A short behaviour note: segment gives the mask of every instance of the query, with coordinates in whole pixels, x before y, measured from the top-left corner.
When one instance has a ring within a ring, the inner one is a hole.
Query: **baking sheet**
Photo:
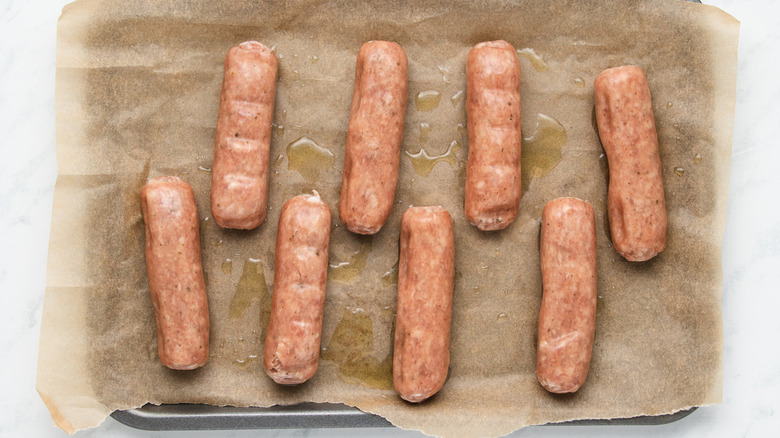
[[[98,425],[111,411],[155,403],[204,403],[216,405],[267,406],[305,401],[343,403],[383,416],[397,426],[443,436],[501,436],[525,425],[585,418],[607,418],[662,414],[721,401],[721,244],[725,216],[733,116],[738,22],[716,8],[673,1],[571,4],[563,2],[432,2],[400,5],[377,2],[305,2],[295,8],[283,2],[156,2],[80,1],[65,7],[59,24],[56,85],[58,177],[55,196],[37,386],[57,425],[69,432]],[[334,216],[320,369],[312,382],[293,388],[275,386],[262,371],[262,345],[273,282],[273,250],[279,209],[287,198],[316,188],[332,211],[336,212],[356,52],[369,39],[393,39],[406,49],[410,67],[409,100],[396,206],[385,228],[373,238],[351,235]],[[668,248],[652,262],[627,263],[610,248],[606,219],[606,164],[593,122],[592,79],[604,68],[629,63],[644,67],[651,85],[660,141],[670,225]],[[404,207],[439,203],[451,212],[456,228],[456,281],[450,378],[439,395],[419,406],[406,404],[393,393],[390,376],[399,223]],[[593,361],[587,384],[576,394],[562,397],[546,393],[535,380],[535,329],[541,289],[538,255],[538,222],[544,202],[559,196],[578,196],[596,207],[600,298]],[[175,174],[193,184],[202,219],[201,232],[212,325],[212,352],[207,367],[182,374],[159,365],[143,256],[143,230],[138,193],[145,180],[163,174]],[[222,65],[227,48],[252,38],[275,48],[280,62],[268,218],[256,231],[220,230],[210,217],[208,193]],[[505,231],[483,234],[467,224],[462,212],[466,143],[464,102],[466,53],[478,41],[500,38],[514,44],[521,56],[524,142],[524,193],[517,221]]]

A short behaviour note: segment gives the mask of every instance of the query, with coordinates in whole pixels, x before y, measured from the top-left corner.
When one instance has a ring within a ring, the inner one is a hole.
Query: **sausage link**
[[[467,85],[467,101],[466,105],[469,148],[466,172],[465,195],[465,214],[470,223],[482,230],[500,230],[511,224],[517,215],[521,194],[521,124],[520,69],[518,57],[513,46],[504,40],[478,43],[469,52],[466,65]]]
[[[362,46],[357,57],[354,90],[347,135],[339,209],[340,219],[350,231],[360,234],[375,234],[380,230],[391,212],[398,176],[408,90],[407,58],[402,48],[396,43],[383,41],[370,41]]]
[[[201,261],[199,226],[196,203],[191,186],[177,177],[163,175],[146,183],[141,192],[141,200],[145,229],[145,250],[149,287],[156,320],[159,358],[163,365],[175,370],[190,370],[204,365],[209,355],[209,332],[210,328],[207,296]]]
[[[248,41],[230,49],[225,59],[223,84],[221,94],[212,172],[211,209],[216,223],[223,228],[253,229],[262,223],[266,215],[270,145],[277,76],[277,59],[272,51],[259,42]]]
[[[400,241],[398,297],[394,343],[393,372],[394,387],[401,398],[410,402],[421,402],[438,392],[444,384],[448,373],[453,288],[454,284],[454,236],[452,220],[447,210],[441,207],[410,207],[403,213]]]
[[[271,314],[265,343],[264,364],[267,374],[276,382],[282,384],[300,384],[311,378],[317,370],[319,356],[327,273],[331,215],[330,210],[315,191],[315,195],[299,195],[288,200],[282,209],[277,233],[274,282]]]
[[[594,88],[595,104],[599,133],[609,164],[608,213],[612,241],[616,251],[630,261],[643,261],[651,259],[665,248],[666,242],[667,220],[659,147],[652,107],[650,91],[643,71],[637,66],[624,66],[605,70],[595,79]]]
[[[576,198],[558,198],[546,204],[543,211],[541,230],[541,264],[543,287],[543,295],[538,324],[537,369],[537,378],[544,388],[553,393],[575,392],[583,385],[587,377],[594,338],[597,303],[596,238],[594,211],[591,204]]]

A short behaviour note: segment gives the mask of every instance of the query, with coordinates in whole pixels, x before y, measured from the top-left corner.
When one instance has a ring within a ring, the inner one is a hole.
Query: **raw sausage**
[[[521,194],[521,140],[520,66],[517,54],[513,46],[504,40],[478,43],[469,52],[466,65],[467,87],[467,99],[466,106],[469,143],[465,189],[465,212],[467,220],[481,230],[500,230],[511,224],[517,215]]]
[[[264,364],[267,374],[276,382],[282,384],[296,384],[303,383],[314,375],[318,367],[325,295],[331,216],[330,210],[315,191],[315,195],[299,195],[287,201],[282,209],[277,233],[274,282],[271,314],[265,343]]]
[[[594,87],[595,105],[599,134],[609,163],[608,214],[612,241],[616,251],[630,261],[647,261],[662,251],[666,244],[667,219],[659,147],[652,107],[650,91],[643,71],[637,66],[624,66],[604,70],[595,80]]]
[[[357,57],[354,90],[347,135],[339,209],[340,219],[350,231],[360,234],[374,234],[379,231],[391,212],[398,176],[408,90],[407,58],[402,48],[397,43],[382,41],[371,41],[362,46]]]
[[[177,177],[165,176],[150,180],[141,191],[142,209],[145,227],[145,249],[149,288],[156,320],[159,358],[166,367],[178,370],[190,370],[204,365],[209,355],[209,318],[208,303],[201,261],[199,226],[196,202],[191,186]]]
[[[567,393],[577,391],[585,382],[589,368],[594,337],[597,304],[596,237],[594,212],[591,204],[576,198],[558,198],[546,204],[543,211],[541,230],[541,264],[543,288],[543,295],[538,324],[537,367],[537,378],[544,388],[553,393]]]
[[[277,59],[272,51],[259,42],[248,41],[230,49],[225,60],[212,171],[211,200],[211,210],[217,224],[224,228],[253,229],[262,223],[266,215],[271,128],[273,117],[277,76]]]
[[[402,218],[398,275],[398,296],[393,359],[393,380],[395,389],[401,398],[410,402],[421,402],[438,392],[444,384],[448,373],[453,288],[454,284],[454,232],[450,214],[443,207],[410,207],[404,213]]]

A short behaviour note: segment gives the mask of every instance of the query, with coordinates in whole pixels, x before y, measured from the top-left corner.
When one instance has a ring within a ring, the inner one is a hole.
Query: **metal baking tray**
[[[111,417],[123,424],[137,429],[161,431],[184,430],[274,429],[356,428],[394,427],[390,422],[380,416],[364,412],[342,404],[316,403],[309,402],[288,406],[275,406],[267,408],[249,407],[225,407],[196,404],[168,404],[158,405],[148,404],[136,409],[112,412]],[[548,424],[553,426],[582,425],[602,426],[607,425],[623,425],[652,426],[673,423],[686,417],[698,408],[693,407],[672,414],[613,419],[590,419]],[[701,4],[702,0],[683,0]]]
[[[137,429],[163,431],[174,430],[216,430],[239,429],[293,429],[394,427],[391,423],[379,416],[363,412],[358,409],[341,404],[308,403],[289,406],[277,406],[266,408],[255,408],[223,407],[195,404],[146,405],[140,408],[124,411],[116,411],[110,415],[116,420],[126,425]],[[675,422],[691,414],[697,407],[671,414],[656,416],[641,416],[629,418],[606,420],[579,420],[562,423],[554,423],[550,425],[660,425]]]

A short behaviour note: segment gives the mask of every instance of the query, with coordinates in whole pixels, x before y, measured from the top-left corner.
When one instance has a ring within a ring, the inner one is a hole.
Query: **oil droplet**
[[[222,263],[221,268],[222,272],[226,275],[230,276],[232,273],[232,261],[231,259],[227,259]]]
[[[417,94],[415,101],[416,107],[418,111],[431,111],[438,107],[442,95],[438,92],[433,90],[429,90],[427,91],[423,91]]]
[[[279,154],[274,160],[272,164],[273,168],[278,168],[281,164],[283,160],[284,155],[283,154]]]
[[[297,140],[289,144],[287,148],[288,164],[288,169],[298,171],[308,183],[313,183],[317,181],[321,171],[333,166],[335,162],[335,157],[331,151],[319,145],[308,137],[302,137]]]
[[[284,135],[284,126],[280,124],[274,124],[273,126],[272,124],[273,130],[273,135],[277,137],[280,137]]]
[[[462,138],[465,138],[467,135],[468,134],[467,129],[465,125],[461,123],[460,122],[457,126],[457,130],[459,134]]]
[[[669,100],[666,104],[667,109],[668,108],[672,108],[673,107],[673,103],[670,101]]]
[[[285,122],[286,120],[287,114],[287,110],[283,110],[281,114],[281,122]]]
[[[562,154],[561,150],[567,140],[566,130],[557,120],[550,116],[539,113],[537,117],[537,124],[531,137],[523,139],[522,152],[522,167],[521,171],[523,192],[526,191],[531,179],[542,178],[556,166],[562,159]]]
[[[529,60],[533,68],[538,72],[542,72],[547,71],[549,67],[541,56],[536,53],[532,48],[524,48],[516,51],[519,57]]]
[[[500,313],[497,317],[497,319],[496,320],[501,323],[506,322],[508,318],[508,317],[506,313]]]
[[[580,77],[576,77],[574,80],[575,84],[580,88],[584,88],[585,84],[585,80]]]
[[[675,174],[681,177],[684,176],[685,171],[683,167],[675,167],[674,170]]]
[[[382,279],[383,284],[387,286],[398,285],[398,263],[396,263],[391,269],[383,274]]]
[[[606,182],[608,183],[609,181],[609,170],[608,161],[605,153],[601,153],[598,158],[599,166],[601,171],[604,176]]]
[[[244,262],[243,271],[236,288],[236,291],[229,305],[229,314],[232,319],[240,318],[248,307],[256,300],[260,301],[261,313],[261,327],[267,327],[270,311],[271,298],[268,292],[263,269],[260,263],[248,260]]]
[[[436,164],[443,161],[449,163],[453,169],[455,169],[458,161],[456,155],[456,153],[462,148],[457,140],[453,140],[445,153],[437,156],[430,156],[425,149],[421,147],[419,152],[415,153],[405,152],[409,157],[415,172],[419,175],[424,177],[428,176]]]
[[[316,55],[312,55],[311,60],[312,63],[317,63],[319,59],[320,58]]]
[[[449,69],[448,67],[443,65],[439,65],[438,68],[440,75],[441,73],[442,78],[445,83],[450,83],[450,80],[448,79]]]
[[[207,173],[212,171],[212,168],[199,165],[198,168],[200,170]]]
[[[420,133],[420,142],[421,144],[425,144],[432,130],[431,125],[426,122],[422,122],[424,123],[420,123],[419,127]]]
[[[328,280],[331,280],[343,283],[349,283],[360,275],[364,269],[367,261],[367,256],[372,250],[372,240],[367,240],[361,244],[360,249],[352,254],[349,261],[329,265]]]
[[[702,155],[697,153],[694,157],[694,163],[698,165],[699,164],[701,164],[702,160],[703,160]]]
[[[460,90],[453,94],[451,98],[451,102],[454,107],[457,107],[459,103],[463,100],[465,94],[463,90]]]
[[[372,355],[374,345],[373,336],[373,321],[363,312],[346,309],[341,320],[337,325],[326,348],[321,353],[322,359],[334,361],[338,365],[339,377],[345,382],[364,386],[369,388],[389,390],[393,388],[392,377],[392,354],[388,354],[381,362]]]
[[[242,369],[248,369],[251,364],[258,361],[257,360],[258,356],[256,354],[252,354],[247,357],[248,358],[234,360],[233,364]]]

